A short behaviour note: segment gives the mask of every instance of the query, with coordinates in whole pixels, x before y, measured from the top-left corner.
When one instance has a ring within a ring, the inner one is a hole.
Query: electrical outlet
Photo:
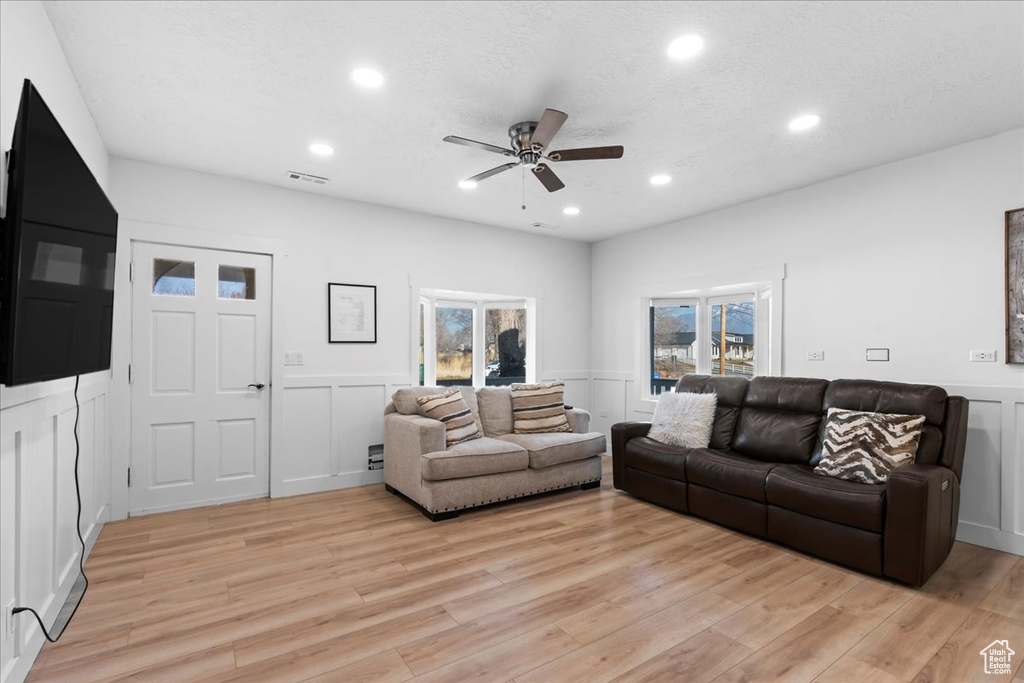
[[[15,605],[14,600],[11,600],[3,609],[3,630],[4,640],[13,641],[15,634],[15,616],[13,612]]]
[[[996,362],[996,350],[970,350],[970,362]]]
[[[608,416],[608,411],[606,410],[602,410],[597,414],[602,418],[607,418]]]
[[[806,361],[824,361],[824,350],[806,350]]]

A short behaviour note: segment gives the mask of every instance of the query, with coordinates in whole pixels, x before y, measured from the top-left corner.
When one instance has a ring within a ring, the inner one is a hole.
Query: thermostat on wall
[[[866,351],[866,361],[874,361],[889,362],[889,348],[868,348]]]

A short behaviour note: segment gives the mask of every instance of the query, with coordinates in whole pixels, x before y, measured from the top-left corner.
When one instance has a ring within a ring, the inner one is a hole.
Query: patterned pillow
[[[564,404],[564,383],[560,381],[540,384],[512,384],[511,390],[513,417],[513,433],[520,434],[562,432],[572,432],[565,413]]]
[[[914,461],[925,420],[925,416],[865,412],[830,408],[828,412],[821,459],[813,471],[818,474],[867,484],[883,484],[892,470],[910,464]]]
[[[467,441],[483,437],[477,426],[476,421],[468,405],[457,387],[453,387],[441,394],[424,396],[417,399],[418,409],[422,416],[440,421],[445,424],[446,443],[448,447]]]

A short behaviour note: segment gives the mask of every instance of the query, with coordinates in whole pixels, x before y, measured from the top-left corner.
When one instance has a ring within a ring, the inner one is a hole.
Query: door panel
[[[271,257],[264,255],[134,242],[133,246],[132,361],[131,396],[132,420],[132,479],[129,491],[129,514],[139,514],[269,495],[270,333]]]

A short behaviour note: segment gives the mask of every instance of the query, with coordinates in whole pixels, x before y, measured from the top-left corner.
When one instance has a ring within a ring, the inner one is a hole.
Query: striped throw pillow
[[[511,389],[513,416],[513,431],[517,434],[568,432],[572,431],[565,413],[564,402],[564,383],[560,381],[540,384],[512,384]]]
[[[418,409],[422,416],[440,421],[445,425],[446,443],[448,447],[482,437],[477,427],[475,418],[458,388],[453,387],[441,394],[424,396],[417,399]]]
[[[868,484],[884,484],[890,471],[914,462],[925,419],[922,415],[889,414],[828,408],[821,460],[813,471],[817,474]]]

